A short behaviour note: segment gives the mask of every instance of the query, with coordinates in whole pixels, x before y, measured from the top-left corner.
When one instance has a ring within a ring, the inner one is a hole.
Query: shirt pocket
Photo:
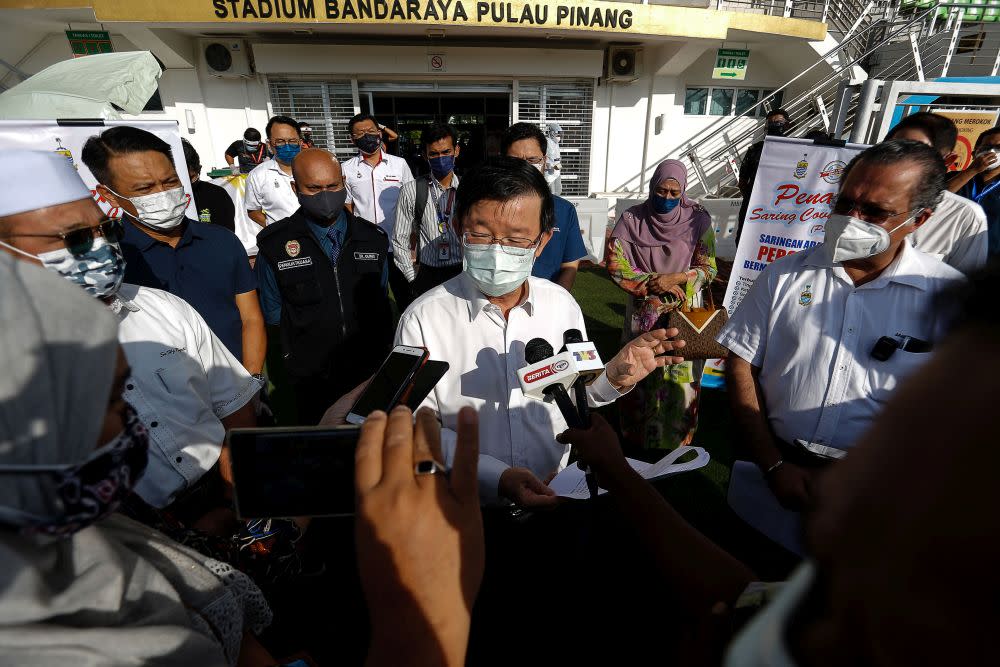
[[[897,349],[887,361],[879,361],[870,357],[867,378],[867,395],[877,402],[883,404],[887,402],[895,392],[899,385],[916,372],[931,358],[931,352],[915,353]]]

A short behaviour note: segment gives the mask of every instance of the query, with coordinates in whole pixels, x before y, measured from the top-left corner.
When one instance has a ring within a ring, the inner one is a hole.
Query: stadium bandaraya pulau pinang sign
[[[632,9],[625,7],[607,7],[606,3],[578,2],[551,3],[493,2],[470,2],[462,0],[204,0],[211,3],[216,19],[245,21],[260,20],[279,20],[383,22],[403,21],[410,22],[441,22],[455,25],[468,24],[492,25],[547,26],[629,31],[633,25],[634,17]]]

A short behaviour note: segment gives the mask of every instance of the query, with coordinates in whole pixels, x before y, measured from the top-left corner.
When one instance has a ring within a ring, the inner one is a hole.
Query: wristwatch
[[[262,387],[267,386],[267,380],[265,376],[261,373],[251,374],[251,377],[258,381]]]

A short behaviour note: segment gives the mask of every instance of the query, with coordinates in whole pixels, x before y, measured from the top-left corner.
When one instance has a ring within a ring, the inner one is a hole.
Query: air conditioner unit
[[[206,72],[213,76],[227,78],[243,78],[252,76],[248,46],[244,40],[232,38],[213,38],[199,41],[200,58]]]
[[[605,77],[608,82],[630,82],[638,79],[642,70],[642,48],[633,46],[612,46],[608,47],[606,55],[606,73]]]

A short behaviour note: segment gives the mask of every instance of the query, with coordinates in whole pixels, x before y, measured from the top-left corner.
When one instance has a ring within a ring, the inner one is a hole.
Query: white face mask
[[[475,283],[479,290],[488,296],[497,297],[510,293],[520,287],[531,274],[535,257],[535,248],[509,248],[502,250],[500,244],[471,244],[463,243],[463,269]]]
[[[129,201],[135,206],[139,222],[153,229],[167,231],[176,228],[184,219],[184,214],[189,202],[189,198],[184,191],[183,185],[170,190],[131,198],[122,196],[111,190],[116,196]]]
[[[889,232],[880,226],[848,215],[832,214],[826,223],[824,244],[825,252],[833,263],[838,263],[875,256],[887,250],[891,243],[890,235],[903,226],[913,221],[914,217],[908,218]]]

